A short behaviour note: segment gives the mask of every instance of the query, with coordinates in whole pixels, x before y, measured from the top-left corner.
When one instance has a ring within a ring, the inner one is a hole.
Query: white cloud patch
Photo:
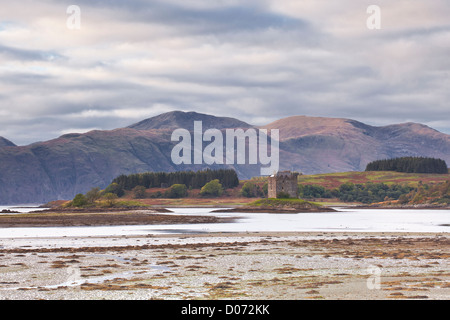
[[[190,0],[76,1],[81,10],[81,30],[70,30],[66,27],[67,7],[76,3],[55,0],[39,1],[26,0],[3,4],[0,25],[0,135],[20,144],[49,139],[67,130],[114,129],[167,111],[188,110],[238,118],[249,123],[260,124],[291,115],[305,115],[353,118],[370,124],[379,125],[409,121],[422,122],[450,134],[449,112],[450,62],[448,58],[450,46],[450,7],[447,0],[420,0],[378,1],[381,11],[381,30],[368,30],[366,26],[367,8],[372,1],[284,0],[254,0],[250,1],[224,0],[210,1]]]

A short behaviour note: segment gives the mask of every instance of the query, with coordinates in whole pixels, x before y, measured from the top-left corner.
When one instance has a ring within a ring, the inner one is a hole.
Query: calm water
[[[7,210],[16,211],[20,213],[26,213],[31,211],[35,211],[44,210],[47,208],[39,208],[39,204],[23,204],[25,205],[6,206],[0,206],[0,212],[3,210]],[[10,214],[14,214],[16,213],[12,213]]]
[[[210,213],[214,209],[196,208],[173,208],[171,214],[196,215],[214,215],[224,217],[237,217],[235,223],[160,225],[88,227],[58,227],[36,228],[0,228],[0,238],[41,237],[129,235],[202,233],[215,232],[270,232],[281,231],[285,232],[306,231],[341,231],[364,232],[424,232],[445,233],[450,232],[450,210],[409,210],[357,209],[336,209],[340,212],[284,214],[252,213]]]

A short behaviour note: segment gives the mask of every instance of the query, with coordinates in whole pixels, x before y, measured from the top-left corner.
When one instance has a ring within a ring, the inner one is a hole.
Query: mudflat
[[[0,215],[0,228],[17,227],[53,227],[76,226],[103,226],[126,225],[174,224],[209,223],[231,222],[234,218],[227,218],[211,216],[179,215],[174,215],[160,214],[171,211],[164,209],[149,209],[145,210],[137,210],[119,211],[105,210],[94,212],[92,210],[64,211],[51,211],[23,214],[18,214]]]

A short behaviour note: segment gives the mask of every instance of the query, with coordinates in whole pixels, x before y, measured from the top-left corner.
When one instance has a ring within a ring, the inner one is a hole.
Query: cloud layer
[[[53,138],[65,133],[122,127],[160,113],[175,110],[190,110],[223,116],[235,117],[253,124],[264,124],[289,115],[302,115],[353,118],[372,125],[382,125],[411,121],[424,123],[450,134],[450,22],[450,7],[447,0],[420,0],[378,1],[381,11],[381,30],[369,30],[366,26],[368,1],[282,0],[255,0],[247,1],[227,0],[93,1],[81,0],[73,2],[50,0],[37,2],[29,0],[3,4],[0,20],[0,134],[18,144],[25,144]],[[67,27],[67,7],[74,4],[80,7],[81,30],[72,30]]]

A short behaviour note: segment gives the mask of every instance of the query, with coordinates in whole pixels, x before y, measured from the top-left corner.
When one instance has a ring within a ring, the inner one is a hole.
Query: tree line
[[[223,188],[233,188],[239,185],[239,180],[236,172],[232,169],[221,169],[217,170],[205,169],[207,170],[193,171],[161,172],[150,172],[127,175],[121,175],[115,178],[111,183],[118,185],[119,188],[126,190],[131,190],[137,186],[142,186],[146,188],[154,188],[169,187],[175,184],[182,184],[189,188],[195,189],[202,188],[207,183],[213,180],[219,180]]]
[[[372,203],[381,202],[387,200],[398,200],[401,196],[409,193],[415,188],[406,185],[396,184],[389,185],[382,183],[376,183],[356,184],[348,182],[335,189],[326,189],[322,186],[316,185],[299,185],[299,197],[307,199],[318,198],[337,198],[344,202],[351,202]]]
[[[366,167],[366,171],[392,171],[410,173],[426,173],[447,174],[449,170],[445,161],[441,159],[430,158],[426,157],[402,157],[390,159],[378,160],[369,163]]]

